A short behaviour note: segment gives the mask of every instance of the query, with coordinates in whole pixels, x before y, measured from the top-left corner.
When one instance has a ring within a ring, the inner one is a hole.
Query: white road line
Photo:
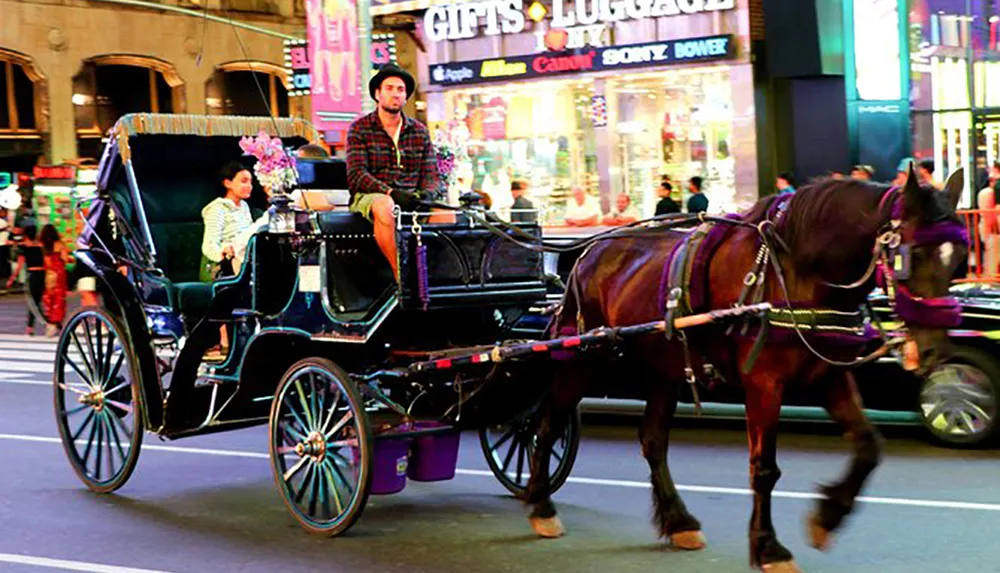
[[[52,364],[55,360],[55,355],[54,351],[46,352],[31,351],[22,349],[15,350],[7,349],[0,349],[0,359],[10,359],[18,361],[35,362],[42,362]],[[70,357],[79,356],[77,353],[71,353]]]
[[[0,349],[15,350],[46,351],[53,355],[57,347],[57,343],[24,343],[16,342],[0,341]]]
[[[46,363],[38,362],[24,362],[5,360],[0,360],[0,372],[26,372],[47,374],[51,375],[53,372],[54,361],[50,361]]]
[[[986,503],[864,496],[859,496],[856,501],[877,505],[888,505],[942,509],[1000,512],[1000,503]],[[270,455],[263,453],[242,451],[150,445],[143,445],[142,449],[176,453],[261,459],[268,459]],[[567,483],[586,485],[635,489],[648,489],[652,486],[647,482],[579,477],[568,477]],[[688,485],[677,484],[676,488],[680,491],[708,494],[743,496],[750,496],[754,493],[749,489],[712,486]],[[62,443],[59,438],[10,434],[0,434],[0,439],[35,442],[54,443]],[[815,500],[821,498],[817,493],[774,491],[772,497],[790,499]],[[459,475],[494,478],[492,472],[485,470],[459,469],[455,473]]]
[[[168,573],[164,571],[108,565],[87,562],[56,559],[16,554],[0,553],[0,562],[72,571],[79,571],[91,573]]]
[[[0,380],[0,384],[24,385],[33,386],[44,386],[51,387],[54,383],[50,380],[31,380],[20,378],[16,379],[6,379]]]

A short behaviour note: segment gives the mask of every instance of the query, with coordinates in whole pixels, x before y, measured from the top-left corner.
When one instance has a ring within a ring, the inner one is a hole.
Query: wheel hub
[[[95,390],[79,397],[79,403],[94,407],[96,411],[100,412],[104,408],[105,402],[105,395],[103,390]]]
[[[296,453],[301,457],[309,456],[313,458],[318,462],[322,462],[325,457],[326,451],[326,441],[323,435],[318,432],[312,432],[305,441],[298,443],[295,447]]]

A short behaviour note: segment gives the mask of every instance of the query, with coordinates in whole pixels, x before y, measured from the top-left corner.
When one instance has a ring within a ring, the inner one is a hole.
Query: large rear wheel
[[[536,415],[534,411],[508,423],[482,428],[479,432],[480,444],[490,470],[505,488],[516,496],[520,496],[525,491],[530,475],[530,462],[533,455],[537,438],[535,429]],[[564,485],[572,470],[579,446],[581,425],[579,409],[573,411],[562,434],[554,444],[550,461],[550,492],[554,493]]]
[[[270,416],[270,455],[276,484],[288,509],[301,526],[313,533],[334,536],[347,531],[361,515],[367,502],[372,476],[373,443],[361,397],[354,383],[345,372],[328,359],[308,358],[295,363],[284,375],[276,393]]]
[[[58,341],[53,379],[55,415],[65,451],[74,471],[89,489],[102,493],[112,492],[124,485],[133,472],[139,456],[143,431],[143,406],[139,377],[133,354],[125,334],[125,329],[113,315],[103,308],[84,308],[70,318]]]

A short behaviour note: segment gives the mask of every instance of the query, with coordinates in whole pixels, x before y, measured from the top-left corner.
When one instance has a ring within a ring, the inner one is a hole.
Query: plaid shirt
[[[352,199],[356,194],[371,193],[388,193],[395,189],[418,193],[424,199],[435,199],[439,194],[438,182],[437,159],[427,128],[419,121],[403,115],[399,138],[399,148],[398,153],[392,138],[382,125],[377,110],[356,120],[349,129],[347,144],[347,179]]]

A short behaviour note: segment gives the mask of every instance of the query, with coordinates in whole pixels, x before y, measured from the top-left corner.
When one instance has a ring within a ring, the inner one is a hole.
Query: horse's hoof
[[[824,528],[820,525],[819,518],[816,514],[812,514],[808,521],[808,532],[811,546],[816,549],[824,552],[829,549],[833,537],[832,532]]]
[[[550,518],[530,518],[530,522],[533,530],[541,537],[546,538],[557,538],[565,535],[565,529],[561,521],[557,515]]]
[[[781,562],[775,562],[761,565],[761,570],[766,573],[803,573],[801,569],[796,564],[794,561],[785,561]]]
[[[670,535],[670,541],[673,547],[684,550],[693,551],[702,549],[707,545],[707,540],[701,531],[686,531],[674,533]]]

